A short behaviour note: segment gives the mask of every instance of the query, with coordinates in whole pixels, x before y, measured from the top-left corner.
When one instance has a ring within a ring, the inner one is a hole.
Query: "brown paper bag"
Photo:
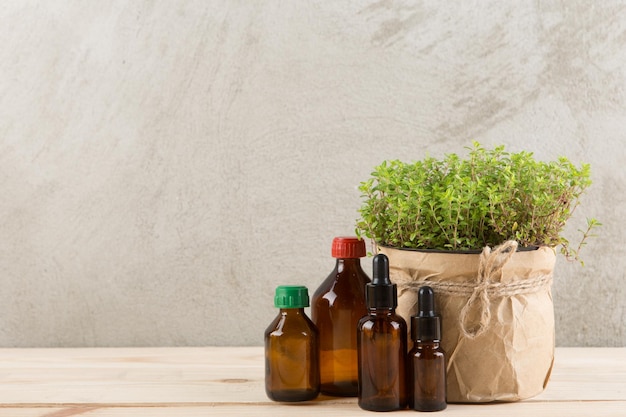
[[[529,251],[517,251],[517,242],[510,241],[494,249],[485,248],[481,254],[445,253],[377,247],[378,251],[387,255],[390,262],[390,278],[398,285],[399,295],[397,312],[410,324],[410,316],[417,313],[417,289],[425,284],[431,286],[436,293],[436,308],[442,316],[442,346],[447,356],[447,398],[449,402],[474,402],[515,401],[532,397],[542,392],[548,382],[554,358],[554,316],[551,292],[552,275],[556,257],[553,249],[544,247]]]

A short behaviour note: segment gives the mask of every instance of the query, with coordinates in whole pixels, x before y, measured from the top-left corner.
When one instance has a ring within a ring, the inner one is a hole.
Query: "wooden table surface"
[[[334,398],[321,396],[313,402],[288,404],[274,403],[267,399],[264,389],[264,363],[262,347],[206,347],[202,348],[122,348],[0,349],[0,416],[24,417],[117,416],[318,416],[322,413],[331,416],[374,415],[359,408],[355,398]],[[462,405],[452,404],[438,415],[463,416],[599,416],[626,416],[626,348],[557,348],[553,373],[547,389],[537,397],[518,403]],[[401,413],[414,413],[407,409]]]

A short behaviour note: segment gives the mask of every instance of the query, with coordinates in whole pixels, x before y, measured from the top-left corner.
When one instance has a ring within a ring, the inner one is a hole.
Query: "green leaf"
[[[488,149],[473,141],[466,158],[452,153],[438,159],[429,156],[410,164],[398,160],[384,161],[374,169],[370,178],[360,183],[359,189],[363,203],[359,211],[361,216],[356,225],[358,232],[377,241],[418,248],[432,248],[479,249],[488,244],[494,245],[515,237],[522,245],[538,245],[561,246],[562,252],[571,258],[579,259],[578,251],[601,223],[591,218],[576,250],[562,234],[564,227],[579,203],[580,197],[591,184],[589,163],[577,167],[564,157],[548,162],[536,160],[531,152],[507,153],[503,145]]]

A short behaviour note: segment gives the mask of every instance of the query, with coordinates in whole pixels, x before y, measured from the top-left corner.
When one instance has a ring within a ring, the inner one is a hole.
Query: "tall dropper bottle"
[[[409,408],[419,411],[438,411],[447,408],[446,395],[446,366],[445,351],[440,347],[441,333],[441,317],[436,313],[434,292],[431,287],[425,286],[418,289],[418,315],[411,317],[411,337],[414,342],[414,346],[408,354],[408,366],[409,370],[408,389]]]
[[[384,254],[377,254],[373,260],[373,274],[372,282],[366,285],[366,300],[369,313],[360,320],[357,329],[359,390],[358,395],[358,404],[362,409],[374,411],[391,411],[405,408],[407,403],[406,395],[405,364],[407,345],[407,336],[406,323],[403,318],[396,314],[395,309],[397,305],[397,286],[390,281],[389,274],[389,260]]]

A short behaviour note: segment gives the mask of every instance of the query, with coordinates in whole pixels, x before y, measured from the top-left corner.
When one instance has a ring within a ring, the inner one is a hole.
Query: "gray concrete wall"
[[[276,313],[271,302],[276,284],[303,283],[313,291],[334,265],[329,253],[333,235],[352,234],[360,200],[357,186],[382,159],[415,160],[425,156],[461,151],[475,139],[486,145],[505,144],[510,151],[529,150],[544,160],[564,155],[576,162],[591,162],[594,183],[568,230],[572,236],[588,215],[598,217],[605,225],[584,251],[585,268],[558,260],[554,286],[558,346],[625,346],[625,261],[622,232],[626,205],[626,65],[626,4],[615,1],[488,1],[472,2],[312,1],[308,2],[182,1],[8,1],[0,10],[0,346],[254,345],[262,343],[262,332]]]

